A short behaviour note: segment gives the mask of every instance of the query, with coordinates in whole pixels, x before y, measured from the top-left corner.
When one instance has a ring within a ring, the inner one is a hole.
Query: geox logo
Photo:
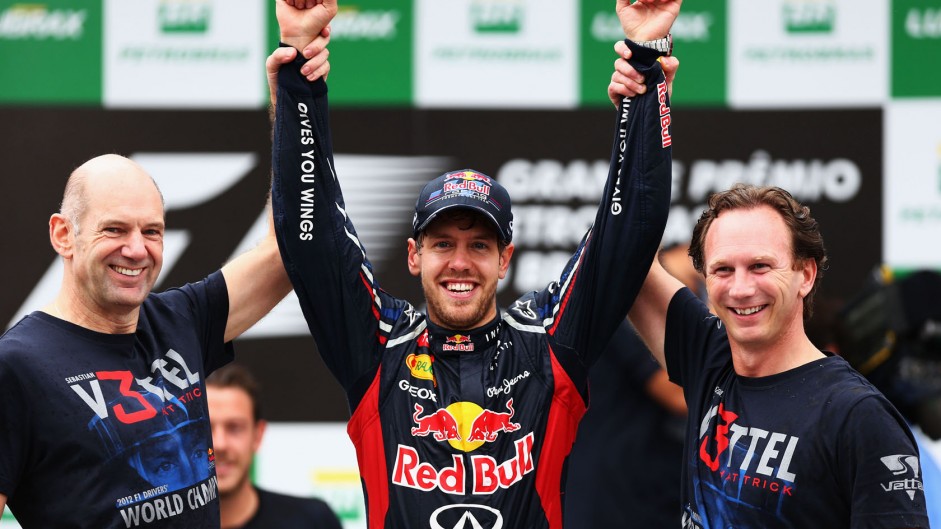
[[[82,37],[87,13],[86,11],[64,9],[50,10],[44,5],[38,4],[16,4],[0,13],[0,38],[7,39],[25,39],[29,38],[42,39],[52,38],[59,40],[71,39],[76,40]]]
[[[881,458],[882,463],[891,471],[894,476],[905,476],[910,473],[912,477],[906,477],[902,479],[890,481],[881,485],[885,492],[896,491],[905,491],[913,501],[916,491],[923,491],[923,484],[919,477],[920,473],[919,458],[913,455],[899,454],[898,455],[886,456]]]

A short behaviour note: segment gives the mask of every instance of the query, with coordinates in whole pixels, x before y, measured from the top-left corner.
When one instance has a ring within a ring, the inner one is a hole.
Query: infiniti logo
[[[487,506],[471,504],[455,504],[438,508],[430,515],[430,529],[502,529],[503,521],[500,511]]]

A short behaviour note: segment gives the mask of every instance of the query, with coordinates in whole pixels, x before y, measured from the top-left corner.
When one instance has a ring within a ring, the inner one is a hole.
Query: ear
[[[512,242],[505,247],[500,255],[499,260],[499,279],[504,279],[508,270],[513,253],[514,253],[515,247]]]
[[[49,225],[49,231],[50,241],[53,248],[58,254],[64,258],[71,258],[74,248],[74,228],[71,222],[64,216],[58,213],[56,213],[50,216]]]
[[[800,295],[803,300],[810,292],[814,285],[817,272],[817,264],[815,260],[811,258],[803,259],[801,271],[802,282],[800,288]]]
[[[267,425],[267,421],[263,419],[258,419],[260,420],[256,421],[255,428],[254,438],[252,442],[252,451],[253,453],[257,452],[260,447],[262,441],[265,433]]]
[[[418,277],[421,271],[421,255],[419,254],[417,242],[414,238],[409,238],[407,242],[408,248],[408,255],[407,260],[409,271],[413,276]]]

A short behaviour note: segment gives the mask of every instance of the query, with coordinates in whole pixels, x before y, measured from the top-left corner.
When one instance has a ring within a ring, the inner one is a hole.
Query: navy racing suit
[[[456,527],[561,528],[564,465],[587,405],[587,366],[599,355],[627,313],[658,249],[669,209],[671,178],[670,110],[666,84],[654,50],[634,48],[633,66],[646,75],[648,93],[625,101],[618,109],[609,174],[595,221],[558,279],[541,290],[526,294],[481,328],[460,332],[438,327],[411,304],[382,291],[347,213],[334,167],[325,81],[310,83],[298,72],[303,59],[282,67],[279,77],[273,155],[273,203],[277,235],[283,259],[309,327],[325,363],[345,389],[352,413],[347,429],[356,449],[371,529],[451,528]]]

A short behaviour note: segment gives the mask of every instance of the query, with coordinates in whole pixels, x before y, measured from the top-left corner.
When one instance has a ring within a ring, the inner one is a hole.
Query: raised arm
[[[254,248],[226,264],[221,270],[226,281],[229,298],[229,313],[225,333],[225,340],[229,341],[239,336],[269,312],[291,289],[291,284],[283,266],[275,235],[272,216],[269,206],[268,217],[268,231],[264,239]],[[281,40],[300,49],[309,60],[304,66],[310,78],[325,75],[330,70],[325,47],[329,34],[328,25],[336,11],[336,3],[332,0],[321,1],[277,0],[277,8],[282,29]],[[293,48],[285,48],[274,51],[265,64],[269,81],[281,65],[291,62],[298,52]]]
[[[654,259],[649,272],[629,312],[629,319],[651,352],[662,366],[666,366],[665,360],[664,347],[667,309],[673,297],[684,285],[664,269],[657,259]]]

